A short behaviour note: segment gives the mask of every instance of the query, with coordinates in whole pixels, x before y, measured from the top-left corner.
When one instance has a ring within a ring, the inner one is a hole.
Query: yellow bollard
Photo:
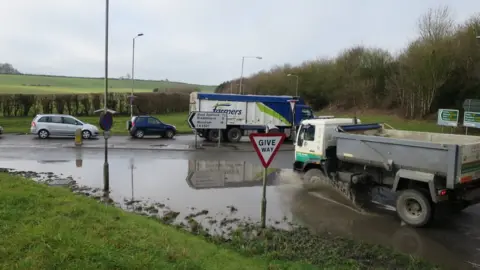
[[[83,144],[82,131],[79,127],[75,132],[75,146],[81,146]]]
[[[76,166],[77,168],[81,168],[83,165],[83,150],[84,149],[80,148],[76,150]]]

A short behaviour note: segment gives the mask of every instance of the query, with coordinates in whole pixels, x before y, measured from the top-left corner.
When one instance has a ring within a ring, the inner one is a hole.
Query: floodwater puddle
[[[270,168],[267,172],[267,225],[285,229],[292,228],[293,224],[303,226],[315,233],[330,233],[392,248],[398,251],[418,256],[451,269],[473,269],[480,260],[480,255],[476,248],[480,246],[480,229],[475,225],[480,224],[479,207],[470,209],[464,213],[432,228],[416,229],[402,226],[391,210],[394,199],[388,191],[381,188],[356,188],[344,189],[344,194],[327,186],[311,190],[300,189],[300,179],[290,170]],[[184,225],[193,231],[198,225],[212,234],[224,234],[242,222],[256,223],[260,221],[263,167],[244,161],[220,160],[193,160],[158,158],[154,154],[150,155],[126,152],[121,155],[114,155],[109,159],[111,191],[109,197],[113,202],[127,210],[158,217],[167,223]],[[48,159],[48,157],[17,160],[0,159],[0,167],[13,169],[26,172],[26,176],[35,177],[54,185],[71,185],[74,181],[78,187],[77,191],[100,199],[103,185],[103,155],[96,154],[78,154],[75,159]]]
[[[259,164],[253,164],[241,161],[188,160],[176,159],[157,159],[150,156],[140,157],[126,154],[120,157],[114,156],[109,159],[110,183],[110,192],[109,197],[120,206],[128,210],[158,216],[165,221],[178,224],[192,222],[193,219],[211,232],[223,234],[225,230],[231,230],[242,222],[255,223],[260,221],[260,207],[262,191],[262,177],[263,167]],[[103,187],[103,167],[104,163],[101,155],[83,157],[77,155],[76,160],[52,159],[33,160],[29,159],[19,160],[0,160],[0,167],[22,171],[44,173],[37,177],[43,177],[47,172],[56,177],[50,177],[49,184],[61,185],[64,178],[74,179],[78,186],[87,187],[92,189],[82,188],[81,192],[94,197],[101,197],[101,191]],[[269,168],[267,172],[267,225],[285,229],[291,227],[289,213],[283,206],[281,191],[275,186],[276,176],[280,170]],[[70,180],[64,180],[65,185],[71,184]]]

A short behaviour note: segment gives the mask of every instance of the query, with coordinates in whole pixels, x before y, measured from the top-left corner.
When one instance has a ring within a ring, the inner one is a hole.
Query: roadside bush
[[[95,110],[103,108],[104,104],[104,95],[99,93],[93,93],[91,94],[47,94],[43,95],[13,94],[0,95],[0,111],[3,115],[8,117],[17,116],[33,116],[39,113],[57,113],[84,116],[93,115]],[[134,114],[159,114],[188,111],[189,105],[189,91],[183,91],[175,92],[151,92],[137,93],[133,103],[134,107]],[[130,113],[129,93],[109,93],[107,107],[116,111],[120,114],[126,115]]]

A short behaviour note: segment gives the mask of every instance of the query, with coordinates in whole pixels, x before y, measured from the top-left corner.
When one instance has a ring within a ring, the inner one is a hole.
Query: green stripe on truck
[[[461,174],[463,174],[480,170],[480,160],[476,160],[478,161],[469,162],[469,163],[462,164],[461,169]]]
[[[260,102],[256,102],[257,107],[258,107],[261,112],[271,116],[274,118],[275,118],[288,125],[291,123],[278,113],[269,107]]]
[[[322,159],[322,155],[320,155],[311,153],[297,152],[299,151],[295,152],[295,161],[304,162],[304,163],[310,160],[315,160],[319,161]]]

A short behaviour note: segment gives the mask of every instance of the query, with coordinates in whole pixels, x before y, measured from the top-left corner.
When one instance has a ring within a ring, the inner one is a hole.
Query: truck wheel
[[[236,127],[229,129],[227,133],[227,138],[229,142],[231,142],[236,143],[240,141],[242,137],[242,131],[238,128],[234,128]]]
[[[430,200],[423,192],[417,190],[409,189],[400,191],[400,192],[396,200],[396,211],[400,219],[409,225],[415,227],[421,227],[425,226],[432,220],[433,216],[433,209]]]
[[[217,130],[211,129],[213,130],[209,130],[207,137],[208,140],[213,142],[217,142],[220,136],[220,134],[218,130]]]
[[[303,186],[305,189],[309,189],[314,187],[319,184],[324,183],[325,183],[326,176],[324,174],[320,169],[316,169],[315,168],[308,170],[303,176]]]

